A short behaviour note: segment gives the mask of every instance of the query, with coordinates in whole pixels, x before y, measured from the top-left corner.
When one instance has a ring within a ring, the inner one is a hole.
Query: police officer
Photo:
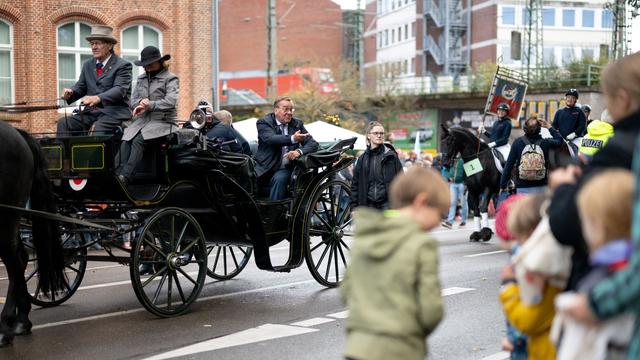
[[[576,146],[580,145],[581,138],[584,134],[586,130],[586,117],[583,111],[575,105],[579,97],[579,92],[575,89],[570,89],[566,92],[565,97],[566,107],[556,112],[552,123],[552,127],[559,131],[561,135],[565,140],[573,142]]]
[[[508,115],[509,115],[510,108],[507,103],[500,103],[497,108],[498,121],[494,122],[491,132],[486,131],[483,127],[479,130],[491,139],[488,145],[491,148],[495,148],[502,154],[504,159],[507,160],[510,150],[510,144],[508,143],[512,128],[511,120]]]

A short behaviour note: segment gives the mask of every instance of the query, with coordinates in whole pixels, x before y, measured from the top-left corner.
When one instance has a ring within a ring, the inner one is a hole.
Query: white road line
[[[508,252],[505,250],[497,250],[499,251],[495,251],[480,253],[468,255],[465,255],[462,257],[469,258],[482,256],[491,255],[504,253]]]
[[[143,359],[145,360],[161,360],[213,351],[225,348],[253,343],[319,331],[318,329],[312,329],[307,327],[334,321],[336,319],[346,319],[348,315],[348,311],[339,312],[330,314],[325,317],[318,317],[294,323],[289,325],[266,324],[235,333],[226,336],[205,341],[167,352]],[[476,290],[472,288],[451,287],[442,290],[442,296],[447,296],[464,292]]]
[[[313,318],[298,322],[289,324],[292,326],[306,327],[310,327],[334,321],[336,320],[323,317],[315,317],[317,318]]]
[[[143,307],[134,309],[97,315],[49,323],[33,326],[32,330],[35,330],[63,325],[83,322],[112,317],[144,311],[146,310]],[[317,282],[314,280],[307,280],[296,282],[283,284],[260,288],[240,291],[236,292],[205,297],[197,299],[196,302],[206,301],[215,299],[224,298],[253,293],[274,290],[299,285]]]
[[[327,315],[327,316],[339,319],[346,319],[348,316],[348,310],[346,310],[341,312],[330,314]]]
[[[264,324],[264,325],[239,332],[192,345],[179,349],[147,358],[144,360],[159,360],[188,355],[220,349],[234,346],[243,345],[274,339],[320,331],[315,329],[274,324]]]
[[[496,353],[486,357],[485,357],[480,360],[505,360],[510,359],[510,354],[509,352],[501,351],[503,352]]]

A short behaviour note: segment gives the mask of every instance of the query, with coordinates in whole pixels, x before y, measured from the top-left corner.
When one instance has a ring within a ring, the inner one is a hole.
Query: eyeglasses
[[[282,112],[287,113],[293,113],[295,112],[295,108],[286,108],[278,107]]]
[[[370,132],[370,134],[372,134],[374,136],[384,136],[385,133],[383,132]]]

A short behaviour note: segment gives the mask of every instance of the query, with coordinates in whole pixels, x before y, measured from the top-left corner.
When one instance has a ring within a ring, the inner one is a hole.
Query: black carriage
[[[60,215],[65,217],[60,223],[67,275],[66,291],[50,299],[39,292],[35,252],[30,251],[29,265],[25,274],[32,303],[43,306],[58,305],[70,298],[80,285],[88,261],[114,261],[130,267],[130,276],[135,293],[142,305],[153,314],[163,317],[178,315],[188,310],[203,288],[206,276],[221,280],[231,279],[240,273],[253,255],[258,269],[280,272],[287,272],[306,263],[314,279],[326,287],[337,287],[348,261],[349,244],[345,237],[351,225],[350,185],[334,177],[336,173],[354,161],[346,152],[353,147],[356,138],[342,141],[329,148],[301,157],[297,162],[291,181],[290,198],[280,201],[271,201],[261,197],[251,158],[245,155],[225,152],[220,143],[208,141],[198,129],[182,129],[175,133],[147,144],[144,160],[130,184],[121,183],[114,174],[118,141],[110,136],[92,136],[38,137],[48,162],[49,176],[55,189]],[[289,243],[289,255],[285,264],[273,264],[269,247],[284,241]],[[24,222],[21,233],[27,249],[31,249],[28,220]],[[106,253],[87,253],[87,247],[101,243]]]

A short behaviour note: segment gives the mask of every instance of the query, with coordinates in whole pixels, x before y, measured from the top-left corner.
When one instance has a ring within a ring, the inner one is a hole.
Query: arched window
[[[0,20],[0,104],[14,103],[13,78],[13,49],[12,26],[4,21]]]
[[[73,22],[60,25],[57,30],[57,50],[58,72],[58,96],[61,96],[63,88],[71,88],[77,81],[80,75],[83,63],[93,57],[89,43],[85,39],[91,32],[91,26],[87,24],[79,22]]]
[[[122,57],[132,63],[139,59],[141,50],[145,47],[151,45],[157,47],[162,53],[162,32],[159,30],[148,25],[134,25],[124,29],[121,36],[122,42],[121,47],[122,53]],[[133,76],[133,85],[134,87],[138,76],[144,72],[143,68],[134,65]]]

